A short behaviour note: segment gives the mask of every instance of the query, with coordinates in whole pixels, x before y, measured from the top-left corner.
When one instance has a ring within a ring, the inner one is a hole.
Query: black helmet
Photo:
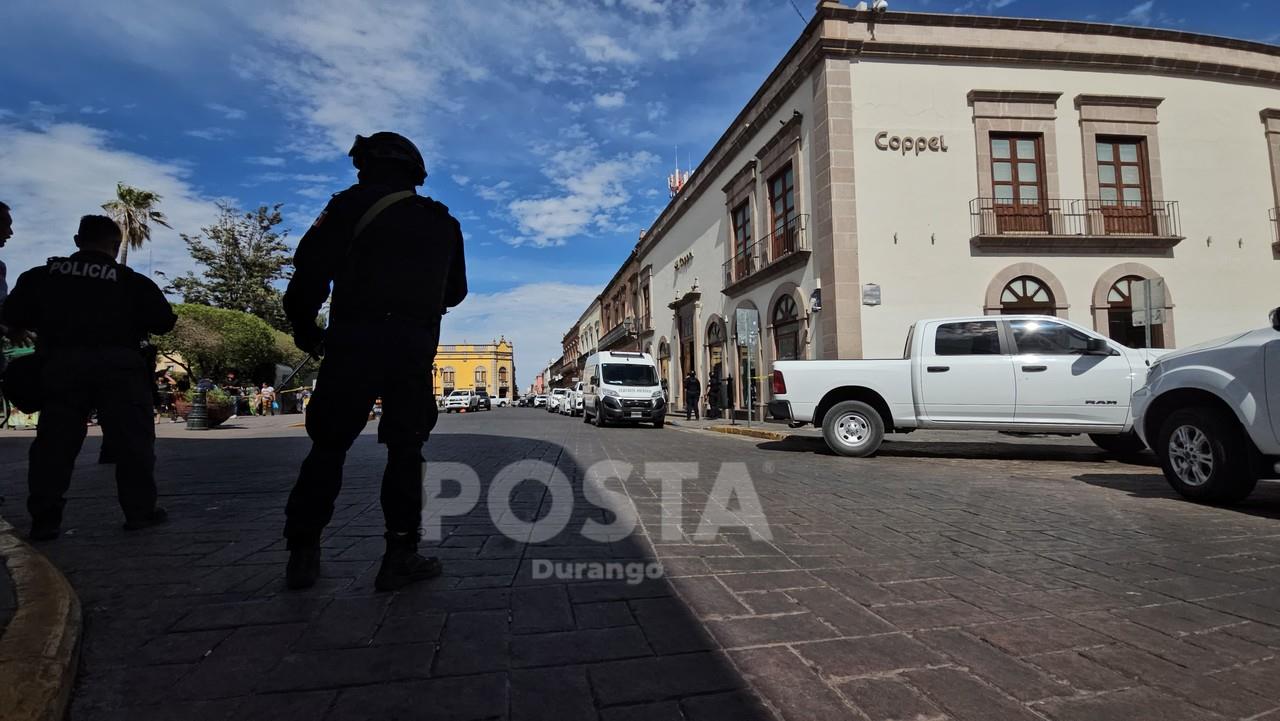
[[[400,134],[385,131],[375,133],[368,137],[357,135],[349,153],[354,165],[357,169],[364,169],[369,160],[383,160],[404,163],[415,169],[419,174],[415,185],[422,185],[427,175],[424,160],[417,147],[408,139]]]

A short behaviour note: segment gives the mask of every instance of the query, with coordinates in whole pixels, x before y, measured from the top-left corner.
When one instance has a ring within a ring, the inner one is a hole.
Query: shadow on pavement
[[[1175,500],[1186,503],[1191,503],[1178,494],[1161,474],[1078,474],[1074,479],[1092,485],[1123,491],[1134,498]],[[1241,503],[1212,507],[1242,514],[1280,520],[1280,481],[1260,481],[1252,494]]]
[[[905,440],[903,436],[890,436],[872,458],[880,457],[901,458],[922,458],[1078,462],[1108,462],[1139,467],[1158,467],[1158,461],[1152,454],[1145,452],[1139,455],[1122,459],[1090,446],[1039,444],[1026,442],[946,442]],[[836,457],[821,438],[793,436],[785,440],[761,442],[755,447],[768,451],[809,453]]]
[[[40,547],[67,573],[85,608],[86,636],[71,718],[362,719],[597,719],[605,709],[631,718],[772,719],[732,663],[664,577],[631,583],[624,579],[534,579],[534,562],[643,564],[654,559],[652,544],[639,533],[605,544],[581,536],[584,521],[611,522],[613,515],[587,502],[583,489],[584,468],[561,445],[534,438],[437,432],[427,447],[429,479],[434,463],[460,463],[473,467],[483,485],[479,502],[469,514],[442,518],[443,539],[424,543],[424,553],[443,557],[445,576],[395,593],[376,594],[371,586],[383,548],[381,511],[378,502],[383,452],[366,434],[349,455],[343,493],[326,537],[321,582],[310,591],[288,592],[282,580],[287,552],[280,537],[285,499],[309,442],[304,437],[221,438],[216,434],[157,440],[162,499],[173,519],[167,526],[139,534],[122,533],[110,470],[94,465],[99,439],[89,439],[77,465],[62,539]],[[511,513],[489,513],[488,490],[507,463],[524,459],[540,479],[561,472],[573,488],[573,509],[556,507],[546,485],[526,479],[511,490]],[[499,530],[553,514],[568,521],[563,531],[538,544]],[[0,442],[0,463],[11,469],[0,485],[11,498],[22,496],[22,482],[16,440]],[[655,498],[636,500],[652,511]]]

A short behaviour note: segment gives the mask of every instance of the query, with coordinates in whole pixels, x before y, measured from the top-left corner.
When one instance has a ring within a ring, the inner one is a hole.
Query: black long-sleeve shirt
[[[111,346],[134,348],[150,334],[166,333],[173,328],[177,319],[168,301],[154,282],[102,253],[91,251],[80,251],[68,257],[50,258],[47,264],[22,272],[4,304],[3,317],[7,326],[36,331],[40,348],[100,347]]]
[[[468,291],[461,228],[443,204],[421,195],[403,199],[385,208],[362,232],[360,238],[353,238],[355,227],[366,212],[385,195],[413,187],[361,182],[333,196],[324,211],[300,241],[294,259],[294,272],[283,299],[285,313],[295,328],[313,323],[332,286],[330,324],[360,323],[390,315],[435,324],[446,310],[461,303]]]

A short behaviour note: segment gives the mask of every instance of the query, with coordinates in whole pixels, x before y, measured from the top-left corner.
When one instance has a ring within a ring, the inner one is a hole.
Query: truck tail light
[[[785,381],[783,374],[780,370],[774,370],[772,374],[772,390],[774,395],[785,395],[787,392]]]

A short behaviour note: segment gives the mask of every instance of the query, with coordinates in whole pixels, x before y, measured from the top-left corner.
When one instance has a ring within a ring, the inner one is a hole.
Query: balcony
[[[1041,251],[1057,254],[1146,254],[1165,255],[1182,240],[1178,203],[1174,201],[1137,201],[1107,202],[1097,199],[1050,199],[1038,204],[1019,204],[1007,199],[976,198],[970,204],[972,246],[982,251],[1023,253]]]
[[[806,231],[808,215],[796,215],[786,225],[779,227],[769,235],[756,241],[734,255],[723,264],[724,278],[723,294],[732,295],[772,278],[790,269],[804,264],[811,253]]]

